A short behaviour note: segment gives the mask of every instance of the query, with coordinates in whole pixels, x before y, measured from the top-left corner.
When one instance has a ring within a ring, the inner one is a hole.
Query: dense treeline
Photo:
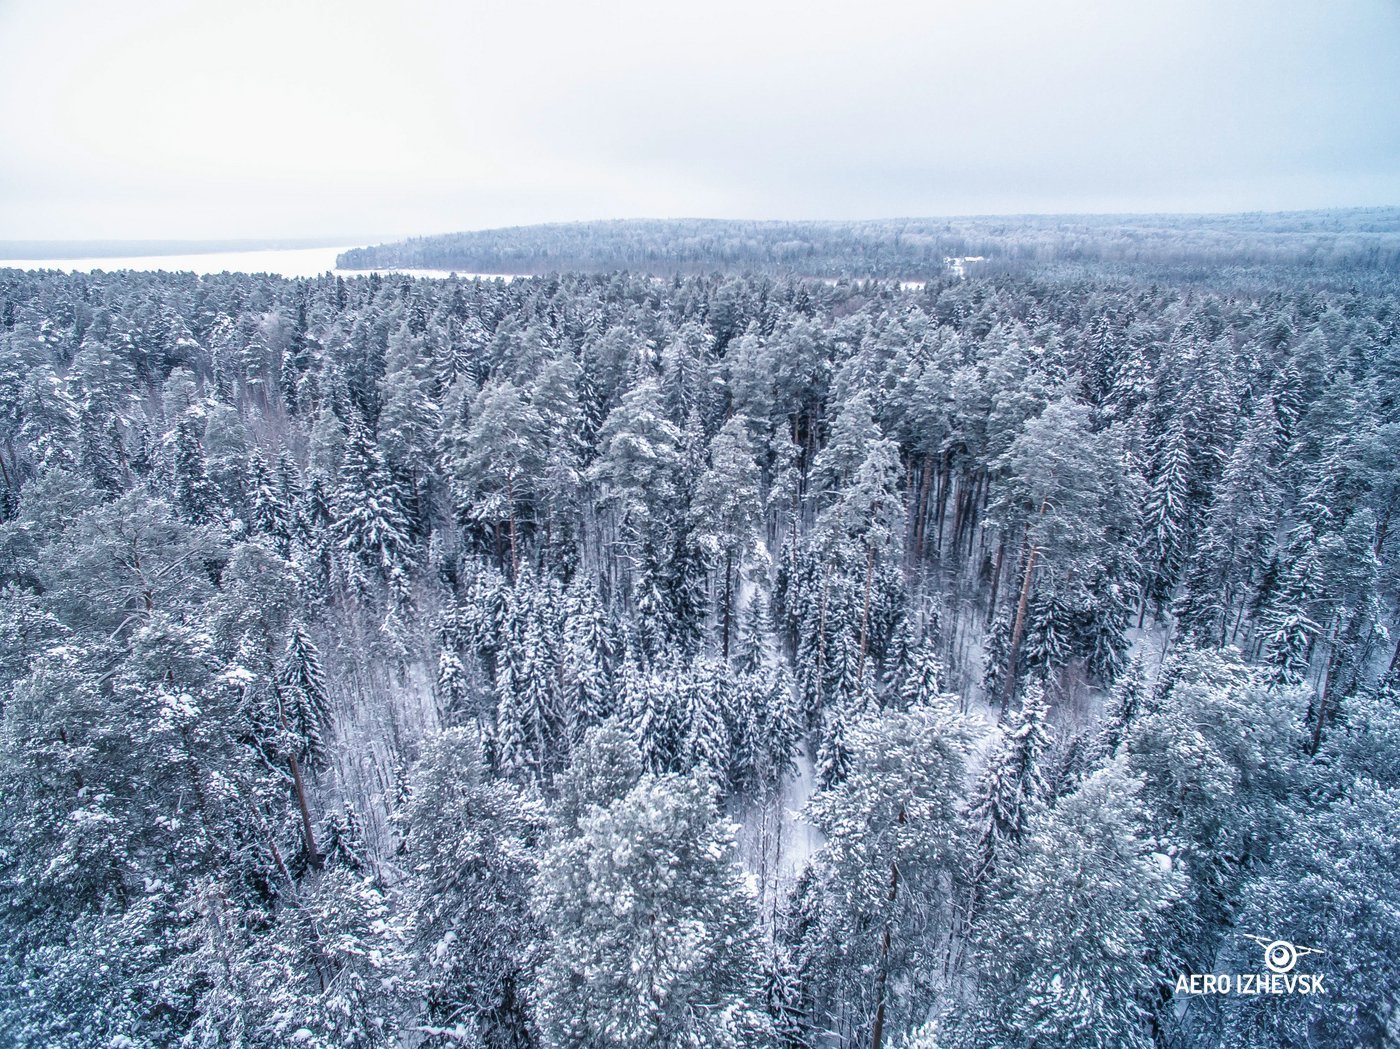
[[[492,281],[0,272],[0,703],[0,1041],[22,1046],[924,1046],[1343,1046],[1392,1044],[1400,1033],[1400,692],[1394,637],[1400,430],[1400,295],[1381,281],[1311,283],[1306,259],[1263,293],[1114,278],[994,275],[903,290],[893,282],[605,275]],[[1325,996],[1189,996],[1175,992],[1180,974],[1262,971],[1253,934],[1322,949],[1299,966],[1326,975]]]
[[[1400,270],[1400,212],[1393,208],[1241,215],[1054,216],[836,221],[628,220],[505,228],[432,236],[350,250],[337,257],[341,269],[413,268],[488,274],[546,274],[564,271],[604,273],[621,270],[669,277],[676,273],[704,274],[716,270],[827,278],[858,277],[921,280],[943,276],[949,258],[979,257],[978,268],[1003,273],[1041,272],[1050,264],[1084,267],[1090,277],[1100,278],[1108,268],[1141,275],[1201,280],[1218,287],[1222,270],[1254,272],[1286,267],[1294,280],[1302,273],[1350,282]]]

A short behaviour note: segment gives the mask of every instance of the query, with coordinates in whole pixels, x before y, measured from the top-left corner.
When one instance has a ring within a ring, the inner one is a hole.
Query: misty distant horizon
[[[1151,9],[1103,8],[1091,3],[875,4],[856,19],[838,5],[737,4],[659,11],[631,0],[611,6],[484,10],[424,2],[397,5],[252,2],[225,9],[172,0],[119,9],[85,0],[20,2],[0,8],[0,240],[85,240],[372,239],[655,215],[765,220],[849,220],[880,216],[989,216],[1270,212],[1400,204],[1400,6],[1376,0],[1339,6],[1251,1],[1224,8],[1199,0]]]

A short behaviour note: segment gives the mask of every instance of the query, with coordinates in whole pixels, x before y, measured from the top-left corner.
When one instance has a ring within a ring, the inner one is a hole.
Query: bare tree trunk
[[[927,528],[927,519],[930,491],[933,475],[933,458],[931,454],[925,456],[919,487],[915,511],[914,534],[916,559],[922,559]]]
[[[975,480],[970,495],[969,506],[965,524],[967,529],[967,558],[972,559],[982,507],[984,499],[984,490],[990,478],[979,475]]]
[[[822,685],[824,676],[825,638],[830,571],[829,564],[824,570],[819,616],[817,663],[815,680],[816,694],[816,707],[820,708],[822,704]]]
[[[1006,712],[1017,683],[1016,678],[1016,671],[1019,660],[1019,648],[1023,632],[1035,565],[1039,554],[1039,545],[1030,545],[1027,557],[1019,599],[1009,647],[1008,663],[1000,710],[1002,717]],[[1036,516],[1041,516],[1047,511],[1049,498],[1048,493],[1043,499]],[[1029,523],[1026,527],[1026,537],[1025,542],[1029,545],[1030,527]]]
[[[1008,662],[1001,700],[1001,712],[1004,716],[1017,684],[1016,677],[1020,643],[1022,638],[1035,565],[1039,552],[1039,547],[1031,546],[1028,553],[1009,648]]]
[[[317,848],[304,782],[299,761],[295,753],[290,753],[288,758],[301,818],[309,865],[314,869],[320,869],[323,858]]]
[[[1340,688],[1344,697],[1355,687],[1360,669],[1369,661],[1373,643],[1368,639],[1358,652],[1362,636],[1374,637],[1373,623],[1358,613],[1352,613],[1344,631],[1337,631],[1341,636],[1330,648],[1327,668],[1322,677],[1317,706],[1317,714],[1309,749],[1310,755],[1315,756],[1320,748],[1326,726],[1328,703],[1334,692]],[[1336,652],[1340,643],[1346,646],[1341,656]]]
[[[1241,601],[1230,636],[1231,643],[1237,643],[1239,634],[1245,615],[1247,601]]]
[[[305,845],[310,866],[314,869],[320,869],[322,858],[317,847],[300,761],[293,749],[287,756],[302,825]],[[289,728],[281,692],[274,684],[274,690],[280,726],[285,733]]]
[[[953,519],[951,525],[953,532],[951,539],[951,546],[955,555],[960,546],[965,499],[963,493],[964,481],[960,476],[953,485],[955,490],[952,496],[953,504]]]
[[[890,905],[890,912],[886,920],[882,935],[877,995],[877,1006],[872,1028],[871,1043],[872,1049],[881,1049],[885,1022],[889,961],[892,939],[892,929],[894,918],[894,908],[898,892],[898,870],[897,863],[892,861],[890,865],[890,885],[887,898]],[[906,814],[902,805],[896,822],[902,825],[906,823]]]
[[[936,520],[937,551],[941,556],[943,548],[943,537],[946,521],[947,502],[953,485],[951,462],[951,452],[945,452],[942,465],[939,474],[939,490]]]
[[[727,661],[730,654],[730,644],[732,609],[731,577],[732,573],[732,549],[726,549],[722,626],[722,645],[723,657]]]

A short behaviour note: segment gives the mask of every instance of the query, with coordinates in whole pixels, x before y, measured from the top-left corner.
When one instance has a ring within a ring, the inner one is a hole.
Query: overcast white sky
[[[511,2],[110,0],[0,0],[0,238],[366,237],[436,232],[529,222],[632,216],[843,217],[1061,211],[1238,210],[1400,204],[1400,0],[1163,0],[774,3],[757,0]]]

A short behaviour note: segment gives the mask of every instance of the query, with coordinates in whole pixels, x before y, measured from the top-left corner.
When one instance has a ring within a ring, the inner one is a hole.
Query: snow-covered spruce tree
[[[328,759],[325,735],[330,721],[329,698],[319,652],[301,623],[293,622],[285,653],[278,671],[279,694],[288,729],[301,741],[302,757],[318,765],[325,764]]]
[[[1093,762],[1106,762],[1116,756],[1136,721],[1146,710],[1150,696],[1144,667],[1140,656],[1135,656],[1115,685],[1110,695],[1098,733],[1091,746],[1089,758]]]
[[[462,650],[465,644],[463,618],[455,607],[449,609],[441,616],[438,626],[438,660],[434,687],[440,710],[439,716],[444,725],[454,727],[461,724],[467,716],[471,681]]]
[[[1158,613],[1171,597],[1179,578],[1190,520],[1189,492],[1191,467],[1185,434],[1178,420],[1156,443],[1148,469],[1148,486],[1143,509],[1142,538],[1140,557],[1144,611],[1149,605]]]
[[[834,653],[842,657],[841,663],[823,660],[842,676],[835,693],[849,698],[858,691],[868,670],[875,677],[875,667],[871,666],[872,618],[878,567],[893,547],[903,501],[898,491],[899,469],[897,445],[881,435],[872,417],[869,396],[862,391],[855,394],[840,418],[834,423],[832,440],[814,466],[832,493],[818,523],[819,540],[827,562],[826,571],[847,574],[860,596],[849,608],[854,646],[838,645]]]
[[[1051,582],[1034,589],[1027,611],[1022,646],[1022,662],[1028,674],[1042,684],[1048,683],[1054,671],[1065,665],[1072,653],[1076,621],[1080,618],[1082,593],[1076,588],[1062,588]]]
[[[729,775],[732,745],[729,725],[726,720],[726,712],[735,708],[733,677],[727,664],[711,659],[701,658],[693,662],[681,676],[680,685],[683,725],[678,760],[680,772],[697,771],[713,782],[723,785]]]
[[[945,692],[943,685],[946,670],[932,639],[926,637],[920,639],[912,646],[906,662],[891,678],[887,695],[886,704],[902,709],[928,705]]]
[[[610,623],[595,588],[586,584],[572,586],[567,594],[561,653],[561,701],[567,731],[571,739],[577,740],[589,726],[597,724],[611,714],[615,697],[612,682],[615,653]]]
[[[1007,677],[1007,671],[1011,654],[1011,619],[1003,609],[994,617],[985,634],[980,683],[983,701],[989,704],[999,703]]]
[[[221,511],[218,493],[206,475],[206,469],[195,418],[187,412],[177,423],[173,437],[173,494],[175,508],[182,518],[194,524],[201,524],[215,519]]]
[[[737,675],[734,682],[735,703],[727,715],[732,743],[730,773],[733,789],[744,796],[765,795],[778,790],[795,768],[795,761],[802,737],[801,719],[795,704],[791,679],[784,668],[763,667]]]
[[[352,588],[367,592],[372,584],[386,582],[395,571],[405,569],[410,553],[409,525],[400,506],[400,495],[385,469],[375,445],[359,424],[350,427],[342,461],[332,497],[333,515],[330,528],[342,556],[342,567]]]
[[[421,335],[402,328],[390,338],[384,376],[379,380],[381,409],[377,422],[378,448],[387,471],[401,496],[403,510],[413,540],[418,543],[426,539],[431,526],[429,504],[441,486],[433,455],[435,439],[442,428],[441,406],[434,395],[436,378],[432,371],[431,355]]]
[[[285,504],[276,488],[276,481],[261,450],[254,448],[249,457],[246,483],[249,500],[246,524],[250,532],[264,536],[277,547],[280,554],[285,557],[292,530],[286,515],[292,508]]]
[[[1251,600],[1274,548],[1274,538],[1277,531],[1279,491],[1277,482],[1278,426],[1273,402],[1264,398],[1227,464],[1186,573],[1184,590],[1175,607],[1178,628],[1184,635],[1195,635],[1219,645],[1238,636],[1243,610]]]
[[[1042,688],[1033,684],[1027,688],[1020,708],[1008,716],[969,799],[969,814],[975,841],[972,853],[972,865],[966,875],[967,887],[964,921],[972,920],[981,906],[982,895],[1009,854],[1013,854],[1036,808],[1046,801],[1046,762],[1052,739],[1046,723],[1049,711]]]
[[[535,780],[553,770],[562,760],[565,740],[558,679],[549,628],[545,620],[545,598],[533,573],[523,573],[513,588],[504,609],[496,660],[496,682],[495,757],[497,766],[504,774],[522,781]]]

